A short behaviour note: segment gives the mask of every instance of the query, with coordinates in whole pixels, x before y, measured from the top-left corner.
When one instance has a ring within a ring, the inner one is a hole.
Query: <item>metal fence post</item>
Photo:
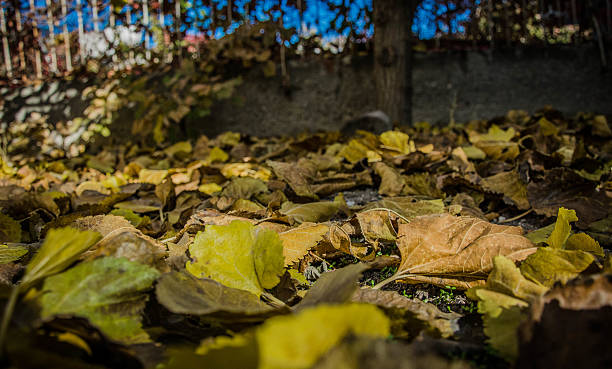
[[[63,20],[63,30],[65,49],[65,53],[66,67],[68,72],[72,71],[71,51],[70,48],[70,35],[68,31],[67,20],[67,11],[66,0],[61,0],[61,8]]]
[[[12,69],[10,52],[7,35],[6,21],[5,17],[4,6],[2,3],[0,6],[0,29],[2,33],[2,38],[4,57],[4,61],[5,65],[6,73],[9,78],[13,77]]]
[[[49,29],[49,36],[51,56],[51,72],[56,73],[58,72],[57,58],[57,54],[55,44],[55,32],[53,15],[52,11],[51,0],[46,0],[47,12],[47,21]]]

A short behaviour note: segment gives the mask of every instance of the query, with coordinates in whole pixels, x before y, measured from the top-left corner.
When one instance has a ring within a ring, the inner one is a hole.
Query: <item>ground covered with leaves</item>
[[[435,128],[425,123],[379,134],[359,130],[353,138],[330,132],[280,138],[247,137],[231,132],[157,148],[131,143],[105,147],[96,154],[56,159],[57,155],[30,157],[20,152],[4,152],[0,169],[0,280],[5,307],[1,340],[4,363],[12,367],[119,368],[344,368],[611,367],[612,357],[606,346],[612,315],[611,206],[612,194],[612,133],[606,117],[585,113],[569,119],[550,108],[533,115],[513,110],[503,118]]]

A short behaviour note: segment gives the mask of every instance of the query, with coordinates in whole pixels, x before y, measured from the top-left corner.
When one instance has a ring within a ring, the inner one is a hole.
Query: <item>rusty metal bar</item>
[[[66,0],[61,0],[61,8],[63,20],[63,32],[65,48],[65,53],[66,67],[68,72],[72,71],[71,51],[70,48],[70,33],[69,35],[66,19],[67,15],[67,11]]]
[[[99,32],[98,19],[98,15],[97,0],[92,0],[91,6],[93,19],[93,28],[96,33]]]
[[[86,57],[84,43],[84,30],[83,17],[81,0],[76,0],[76,4],[78,27],[78,39],[79,43],[80,63],[85,65]]]
[[[21,34],[23,30],[21,12],[18,6],[15,10],[16,23],[16,28],[19,40],[18,43],[18,50],[20,66],[20,70],[25,74],[26,66],[24,46],[24,43],[22,39],[22,34]]]
[[[146,60],[150,60],[151,55],[150,50],[150,39],[149,26],[150,22],[148,4],[148,0],[142,0],[143,4],[143,24],[145,28],[145,54]]]
[[[37,13],[35,5],[34,0],[29,0],[30,11],[32,14],[32,21],[33,37],[36,43],[39,41],[39,34],[37,18]],[[37,78],[42,79],[42,65],[40,47],[36,47],[35,50],[35,62],[36,74]]]
[[[13,77],[10,52],[7,35],[6,21],[5,17],[4,6],[2,3],[0,6],[0,29],[2,33],[2,38],[4,57],[4,61],[5,65],[6,73],[9,78]]]
[[[51,0],[46,0],[47,14],[47,21],[49,29],[49,34],[51,57],[51,67],[50,71],[53,73],[58,73],[57,55],[55,43],[55,31]]]

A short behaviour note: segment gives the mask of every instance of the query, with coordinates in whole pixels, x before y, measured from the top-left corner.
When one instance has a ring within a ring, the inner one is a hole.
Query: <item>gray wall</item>
[[[594,48],[557,47],[557,48],[515,50],[508,52],[498,51],[491,55],[475,51],[463,51],[420,54],[415,55],[413,110],[414,121],[428,121],[432,123],[448,123],[451,104],[456,94],[455,120],[459,122],[475,119],[489,118],[505,114],[509,109],[522,109],[532,112],[548,104],[570,115],[579,111],[589,111],[612,116],[612,72],[603,73],[600,67],[598,49]],[[244,81],[230,100],[218,103],[213,108],[211,116],[200,120],[187,122],[186,129],[191,136],[202,132],[211,135],[230,130],[256,135],[271,135],[294,134],[307,130],[311,131],[339,129],[345,122],[375,108],[374,86],[371,56],[338,59],[291,60],[288,66],[291,79],[291,88],[282,88],[280,78],[265,79],[261,70],[253,69],[245,76]],[[3,89],[0,93],[5,98],[1,121],[9,122],[32,111],[47,112],[54,122],[82,112],[87,104],[81,100],[81,90],[91,82],[74,80],[70,82],[49,82],[35,88]],[[126,131],[128,119],[121,119],[115,126],[118,131]]]
[[[533,112],[548,104],[570,115],[583,110],[612,116],[612,72],[602,73],[597,48],[557,48],[514,50],[510,52],[499,51],[491,55],[483,52],[471,51],[416,54],[413,72],[414,85],[413,106],[413,121],[428,121],[432,123],[445,123],[449,121],[449,112],[453,99],[456,94],[455,120],[459,122],[503,115],[510,109],[521,109]],[[293,87],[289,92],[281,88],[280,79],[264,79],[258,70],[252,71],[231,101],[221,103],[214,108],[212,116],[204,122],[192,122],[201,127],[202,131],[212,135],[227,130],[234,130],[256,135],[292,134],[307,131],[338,129],[348,120],[375,108],[373,72],[370,57],[328,61],[293,61],[288,65]]]

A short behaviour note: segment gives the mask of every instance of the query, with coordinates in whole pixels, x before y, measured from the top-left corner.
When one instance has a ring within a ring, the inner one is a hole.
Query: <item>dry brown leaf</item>
[[[103,256],[124,257],[131,261],[137,262],[155,267],[161,271],[167,271],[168,267],[164,260],[167,255],[166,248],[163,244],[152,238],[143,234],[124,218],[120,216],[110,215],[87,216],[76,220],[73,224],[76,228],[83,230],[90,230],[98,232],[104,237],[89,250],[83,254],[83,259],[90,260]]]
[[[397,196],[401,193],[404,186],[405,182],[404,178],[399,174],[397,170],[381,162],[376,162],[373,167],[375,171],[381,178],[381,183],[379,189],[379,194],[387,196]]]
[[[401,327],[394,327],[392,323],[392,332],[396,329],[402,332],[396,332],[404,335],[408,333],[409,337],[414,337],[422,330],[437,330],[442,337],[449,337],[453,335],[454,331],[452,322],[459,319],[461,315],[453,312],[447,313],[441,312],[435,305],[416,299],[410,299],[400,295],[396,292],[392,291],[385,291],[368,288],[362,288],[355,291],[352,297],[352,302],[374,304],[388,311],[393,315],[397,315],[395,311],[399,310],[404,312]],[[395,337],[399,336],[394,333]]]
[[[304,173],[295,163],[287,163],[271,161],[267,161],[266,164],[272,168],[277,177],[285,181],[291,188],[297,196],[305,197],[313,199],[318,199],[318,196],[314,192],[310,184],[309,178]]]
[[[520,210],[525,210],[531,208],[527,196],[527,185],[521,181],[518,172],[514,171],[510,171],[508,172],[502,172],[483,179],[482,184],[485,190],[504,195],[504,200],[506,203],[513,204]]]
[[[441,285],[454,285],[465,289],[482,283],[493,266],[493,257],[503,255],[514,261],[522,260],[536,251],[536,247],[524,236],[521,227],[504,226],[492,224],[477,218],[469,217],[457,217],[447,214],[416,217],[411,223],[399,225],[398,247],[401,253],[402,261],[394,279],[400,279],[410,282],[426,282]]]
[[[299,260],[322,239],[323,235],[327,233],[329,228],[326,224],[307,223],[302,223],[299,227],[291,229],[285,232],[279,233],[280,238],[283,243],[283,252],[285,259],[285,265],[288,265]]]

